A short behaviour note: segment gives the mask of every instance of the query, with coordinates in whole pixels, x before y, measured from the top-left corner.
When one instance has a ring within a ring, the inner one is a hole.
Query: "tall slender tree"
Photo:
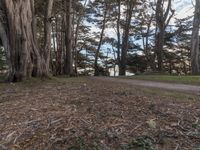
[[[191,62],[192,70],[192,74],[196,75],[200,75],[200,57],[199,36],[200,19],[200,1],[198,0],[196,0],[195,10],[194,14],[193,27],[192,33],[191,46]]]
[[[65,74],[70,76],[73,75],[73,62],[72,58],[73,60],[72,53],[73,49],[72,44],[72,25],[73,27],[72,18],[73,13],[72,8],[72,0],[68,0],[67,2],[66,0],[64,1],[65,7],[65,14],[66,18],[64,19],[65,21],[65,44],[66,50],[65,65],[64,72]]]
[[[126,68],[127,58],[127,54],[129,42],[129,33],[131,25],[131,22],[133,11],[134,6],[136,2],[136,0],[127,0],[126,3],[127,10],[126,14],[126,18],[125,23],[123,36],[122,43],[121,58],[119,69],[119,75],[126,75]]]
[[[121,15],[121,0],[117,0],[117,6],[118,8],[117,15],[118,13],[117,18],[117,63],[120,69],[120,67],[121,63],[120,65],[121,57],[120,59],[121,54],[120,56],[121,48],[121,36],[120,29]]]
[[[104,11],[102,25],[100,36],[100,37],[97,49],[95,55],[94,69],[95,71],[94,70],[94,75],[97,76],[99,75],[99,70],[98,63],[99,55],[103,40],[104,33],[106,25],[107,17],[108,10],[107,5],[106,1],[105,3],[104,1]]]
[[[165,0],[157,0],[156,7],[156,21],[158,29],[158,31],[156,37],[156,41],[155,52],[157,57],[158,65],[158,71],[163,71],[163,52],[164,40],[166,27],[167,27],[170,21],[173,16],[175,11],[172,8],[172,0],[168,0],[167,6],[165,12]]]
[[[50,62],[50,58],[51,44],[51,40],[52,24],[51,26],[52,20],[52,12],[54,0],[48,0],[46,4],[47,6],[46,12],[45,14],[44,29],[44,37],[45,35],[44,39],[45,38],[44,49],[43,52],[42,50],[43,54],[42,56],[45,58],[43,58],[45,62],[44,71],[46,71],[47,76],[49,73],[50,65],[49,67]]]

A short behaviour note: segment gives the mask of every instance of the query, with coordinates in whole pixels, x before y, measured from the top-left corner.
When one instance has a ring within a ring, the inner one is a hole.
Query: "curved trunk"
[[[5,6],[5,10],[7,22],[6,27],[6,33],[9,45],[10,53],[11,71],[9,75],[9,80],[11,81],[15,81],[15,82],[24,80],[32,77],[33,76],[46,76],[46,72],[43,72],[44,68],[42,67],[44,63],[41,58],[39,50],[35,42],[34,35],[34,27],[33,4],[33,0],[21,0],[15,1],[17,0],[4,0],[3,2]]]

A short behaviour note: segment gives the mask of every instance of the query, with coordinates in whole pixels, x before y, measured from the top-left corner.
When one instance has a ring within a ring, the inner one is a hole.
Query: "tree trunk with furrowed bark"
[[[48,69],[47,59],[44,57],[49,54],[42,55],[42,54],[37,45],[35,34],[35,29],[34,6],[34,0],[2,0],[1,5],[4,10],[4,14],[6,19],[4,23],[1,22],[1,31],[6,34],[0,34],[0,38],[1,38],[4,44],[4,48],[7,50],[9,55],[7,55],[10,63],[10,68],[8,80],[16,82],[25,80],[31,78],[32,76],[37,77],[41,77],[48,76],[48,72],[47,67]],[[49,30],[46,35],[49,37]],[[46,38],[46,41],[49,41],[49,38]]]
[[[200,1],[198,0],[196,0],[195,12],[194,14],[193,27],[191,43],[191,62],[192,70],[192,74],[196,75],[200,75],[200,57],[199,36],[200,19]]]

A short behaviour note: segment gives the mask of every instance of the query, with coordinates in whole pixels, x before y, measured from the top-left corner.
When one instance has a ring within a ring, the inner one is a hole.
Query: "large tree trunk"
[[[50,62],[50,58],[51,44],[51,28],[52,30],[51,21],[53,5],[54,0],[48,0],[47,3],[47,7],[45,17],[44,26],[45,24],[44,29],[45,39],[44,48],[43,55],[41,55],[45,58],[43,58],[45,62],[44,65],[45,63],[44,68],[44,70],[48,76],[49,72],[50,67],[49,66]]]
[[[131,23],[132,15],[133,11],[133,7],[134,3],[133,5],[134,2],[131,0],[127,2],[127,8],[126,23],[123,35],[122,49],[121,52],[121,62],[119,68],[119,75],[126,75],[126,67],[127,59],[127,55],[129,40],[129,34]]]
[[[65,23],[66,27],[65,38],[66,42],[65,40],[66,48],[66,53],[65,68],[64,70],[65,74],[70,76],[73,75],[73,65],[72,50],[73,50],[72,45],[72,0],[67,0],[69,1],[65,1],[65,7],[66,19]]]
[[[7,21],[7,31],[8,31],[7,35],[9,40],[10,50],[11,70],[9,80],[12,81],[20,81],[31,77],[32,76],[32,72],[34,67],[37,68],[35,73],[38,74],[38,65],[37,67],[33,65],[34,58],[37,66],[38,62],[38,61],[34,55],[35,53],[39,53],[38,50],[35,45],[33,37],[32,19],[33,19],[32,9],[30,0],[25,1],[21,0],[17,1],[11,0],[4,0],[5,7],[6,11]]]
[[[167,7],[165,12],[165,9],[164,0],[157,0],[156,7],[156,20],[157,26],[159,30],[156,36],[156,48],[155,52],[157,57],[158,63],[158,71],[163,71],[163,48],[164,44],[165,30],[169,23],[171,19],[174,14],[174,10],[172,10],[171,5],[172,0],[168,0],[168,2]],[[171,15],[170,13],[171,11]]]
[[[200,75],[200,50],[199,43],[200,45],[199,40],[199,34],[200,18],[200,1],[198,0],[196,0],[195,12],[194,16],[193,25],[192,37],[191,42],[191,60],[192,74],[196,75]]]
[[[56,49],[55,53],[56,57],[56,75],[60,75],[63,74],[63,68],[64,70],[63,63],[63,48],[64,50],[63,45],[64,45],[63,42],[64,41],[63,38],[63,33],[61,29],[64,27],[63,17],[59,17],[59,15],[57,15],[55,19],[55,31],[56,35],[55,39],[56,37],[55,43],[56,41]]]
[[[3,25],[4,31],[6,31],[6,35],[3,39],[4,47],[8,50],[9,50],[10,69],[9,76],[9,81],[20,81],[31,78],[33,76],[42,77],[40,76],[45,76],[47,75],[43,67],[45,62],[42,60],[41,55],[36,43],[35,34],[34,36],[35,28],[35,22],[33,13],[34,11],[34,1],[32,0],[25,0],[27,1],[21,0],[3,0],[2,2],[5,9],[5,13],[6,19],[5,25]]]

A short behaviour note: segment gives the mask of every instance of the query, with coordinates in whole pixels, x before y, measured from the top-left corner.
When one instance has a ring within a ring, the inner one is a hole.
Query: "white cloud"
[[[194,11],[194,7],[192,3],[192,0],[176,0],[175,5],[176,12],[176,16],[174,17],[179,18],[184,18],[188,16],[192,16]]]

